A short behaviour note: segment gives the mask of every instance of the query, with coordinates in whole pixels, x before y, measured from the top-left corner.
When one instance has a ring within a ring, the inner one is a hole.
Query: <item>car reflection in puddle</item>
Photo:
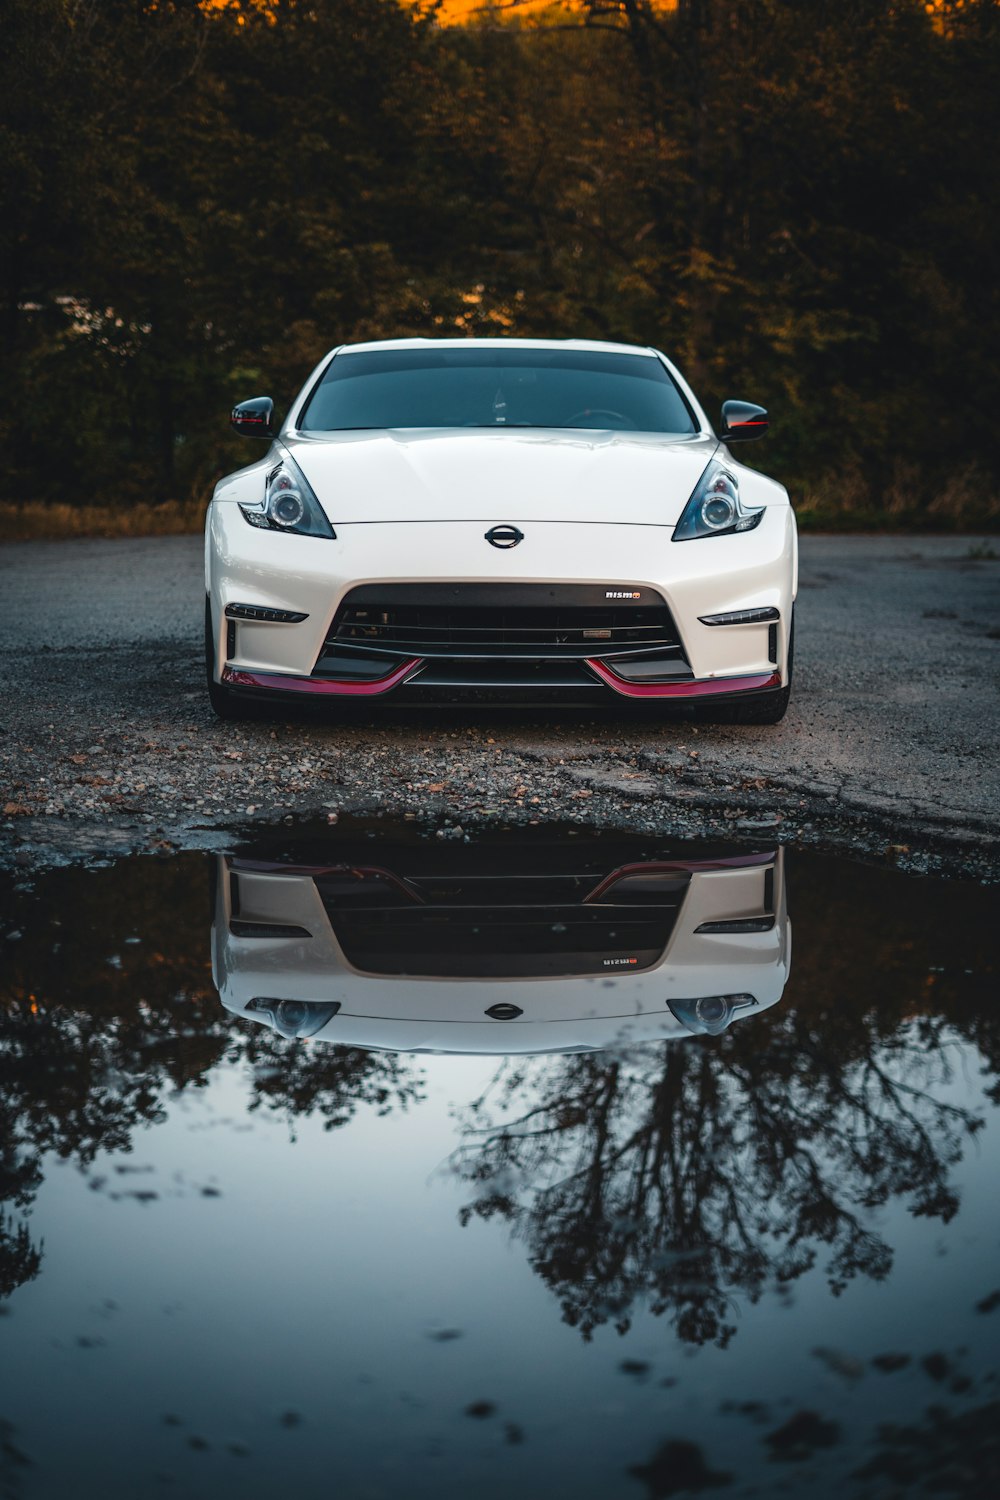
[[[628,1044],[719,1032],[779,1001],[787,979],[791,944],[785,897],[782,853],[715,850],[696,858],[630,860],[601,874],[569,842],[525,851],[526,868],[497,868],[497,851],[451,845],[444,860],[436,848],[411,844],[380,852],[380,861],[298,864],[224,856],[219,858],[212,946],[214,979],[226,1008],[287,1036],[399,1052],[507,1054],[592,1051]]]

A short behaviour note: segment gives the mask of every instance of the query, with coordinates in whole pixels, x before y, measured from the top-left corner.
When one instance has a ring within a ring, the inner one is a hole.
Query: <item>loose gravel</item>
[[[1000,682],[1000,567],[991,544],[962,538],[804,538],[795,689],[788,718],[776,728],[713,727],[615,705],[597,711],[477,707],[294,712],[243,724],[221,724],[211,714],[201,681],[201,539],[186,538],[13,544],[0,551],[2,703],[0,730],[0,864],[40,866],[70,859],[97,860],[131,850],[218,846],[247,824],[380,813],[425,822],[443,837],[462,839],[484,824],[567,821],[667,835],[768,836],[847,850],[917,871],[939,870],[991,880],[1000,874],[997,687]]]

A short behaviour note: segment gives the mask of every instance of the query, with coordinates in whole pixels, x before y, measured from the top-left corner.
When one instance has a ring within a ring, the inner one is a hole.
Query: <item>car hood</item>
[[[674,525],[718,444],[714,436],[684,438],[600,431],[423,429],[366,431],[281,439],[312,486],[332,523],[415,521],[472,521],[492,523],[534,520]]]

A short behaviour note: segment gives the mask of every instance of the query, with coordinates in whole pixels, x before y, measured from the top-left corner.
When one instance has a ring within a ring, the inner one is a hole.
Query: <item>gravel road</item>
[[[194,846],[248,821],[378,810],[430,819],[450,838],[488,818],[510,821],[565,819],[639,826],[660,832],[761,833],[849,848],[919,869],[946,868],[996,879],[998,856],[1000,629],[1000,568],[996,545],[967,538],[805,537],[796,621],[796,679],[789,716],[776,728],[710,727],[618,706],[599,711],[490,708],[343,710],[227,726],[213,719],[202,687],[202,538],[12,543],[0,550],[0,677],[0,858],[24,864],[138,848]]]

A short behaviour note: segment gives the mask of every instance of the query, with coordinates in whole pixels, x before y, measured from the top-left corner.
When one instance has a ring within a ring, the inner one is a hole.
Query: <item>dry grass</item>
[[[142,503],[130,506],[75,506],[34,502],[22,504],[0,503],[0,540],[50,540],[91,537],[98,538],[141,537],[199,533],[204,527],[205,504],[202,500],[151,505]]]
[[[906,460],[898,457],[890,469],[872,478],[857,461],[824,474],[798,491],[792,486],[799,526],[804,530],[869,531],[994,532],[1000,528],[1000,498],[975,462],[949,474],[942,483],[934,483]]]

